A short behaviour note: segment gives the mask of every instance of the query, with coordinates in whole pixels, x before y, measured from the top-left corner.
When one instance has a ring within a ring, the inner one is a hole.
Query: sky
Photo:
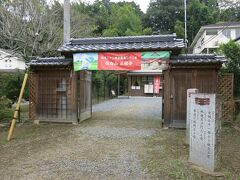
[[[140,7],[143,12],[147,12],[145,11],[147,10],[150,0],[109,0],[112,2],[117,2],[124,1],[129,2],[133,1],[140,6]],[[81,0],[84,2],[94,2],[94,0]],[[65,1],[63,0],[58,0],[62,3]],[[77,1],[79,0],[70,0],[72,2]],[[50,2],[53,0],[48,0],[46,1]]]

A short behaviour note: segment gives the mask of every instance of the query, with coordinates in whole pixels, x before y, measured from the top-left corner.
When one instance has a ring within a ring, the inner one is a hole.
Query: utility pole
[[[185,47],[187,51],[187,42],[188,44],[187,39],[187,0],[184,0],[184,12],[185,16],[184,14],[185,18],[184,20],[185,28]]]
[[[68,43],[70,40],[70,0],[64,0],[64,43]]]

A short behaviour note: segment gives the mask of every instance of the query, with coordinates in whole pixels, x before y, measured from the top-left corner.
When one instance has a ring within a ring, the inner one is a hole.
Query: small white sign
[[[149,93],[153,93],[154,87],[153,89],[153,85],[148,85],[148,89],[149,87],[148,92]]]
[[[144,87],[144,93],[153,93],[153,88],[154,90],[153,85],[154,84],[145,84]]]

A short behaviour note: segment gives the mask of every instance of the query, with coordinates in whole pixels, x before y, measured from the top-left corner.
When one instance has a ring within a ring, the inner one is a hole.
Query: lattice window
[[[222,102],[222,114],[223,122],[228,122],[233,120],[234,112],[234,107],[233,84],[234,83],[233,80],[234,77],[233,74],[225,74],[227,75],[223,75],[219,76],[218,88],[218,92],[221,96]]]
[[[38,83],[39,81],[38,88],[38,96],[37,111],[37,115],[39,120],[49,120],[54,119],[58,121],[68,120],[71,121],[73,115],[72,110],[71,87],[71,83],[70,72],[66,70],[47,70],[39,72],[38,73]]]
[[[29,119],[32,120],[36,119],[36,106],[37,102],[36,104],[37,96],[36,98],[37,94],[37,78],[36,74],[32,73],[30,73],[29,76],[29,93],[30,91],[29,98]]]

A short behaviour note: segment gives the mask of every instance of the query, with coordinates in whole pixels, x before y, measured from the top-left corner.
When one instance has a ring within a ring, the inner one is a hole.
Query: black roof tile
[[[173,35],[162,35],[142,36],[138,36],[116,37],[109,37],[93,38],[73,39],[68,43],[65,44],[58,49],[59,51],[64,52],[88,52],[109,51],[126,51],[147,50],[172,49],[179,49],[184,47],[184,43],[183,39],[177,39],[175,34],[171,34]]]
[[[31,60],[28,64],[30,66],[67,66],[71,64],[72,62],[72,60],[70,59],[65,59],[65,57],[48,57],[46,58],[39,58],[35,60]]]
[[[184,55],[175,56],[171,57],[170,62],[170,64],[194,64],[214,63],[222,63],[226,62],[226,58],[225,60],[224,56],[218,56],[214,54],[182,54]]]
[[[215,63],[222,63],[226,62],[226,59],[222,56],[218,56],[214,54],[181,54],[183,55],[173,56],[171,57],[170,61],[170,65],[181,64],[196,64]],[[72,59],[65,59],[65,57],[50,57],[46,58],[39,58],[35,60],[31,60],[28,64],[30,66],[67,66],[71,64],[72,64]]]

